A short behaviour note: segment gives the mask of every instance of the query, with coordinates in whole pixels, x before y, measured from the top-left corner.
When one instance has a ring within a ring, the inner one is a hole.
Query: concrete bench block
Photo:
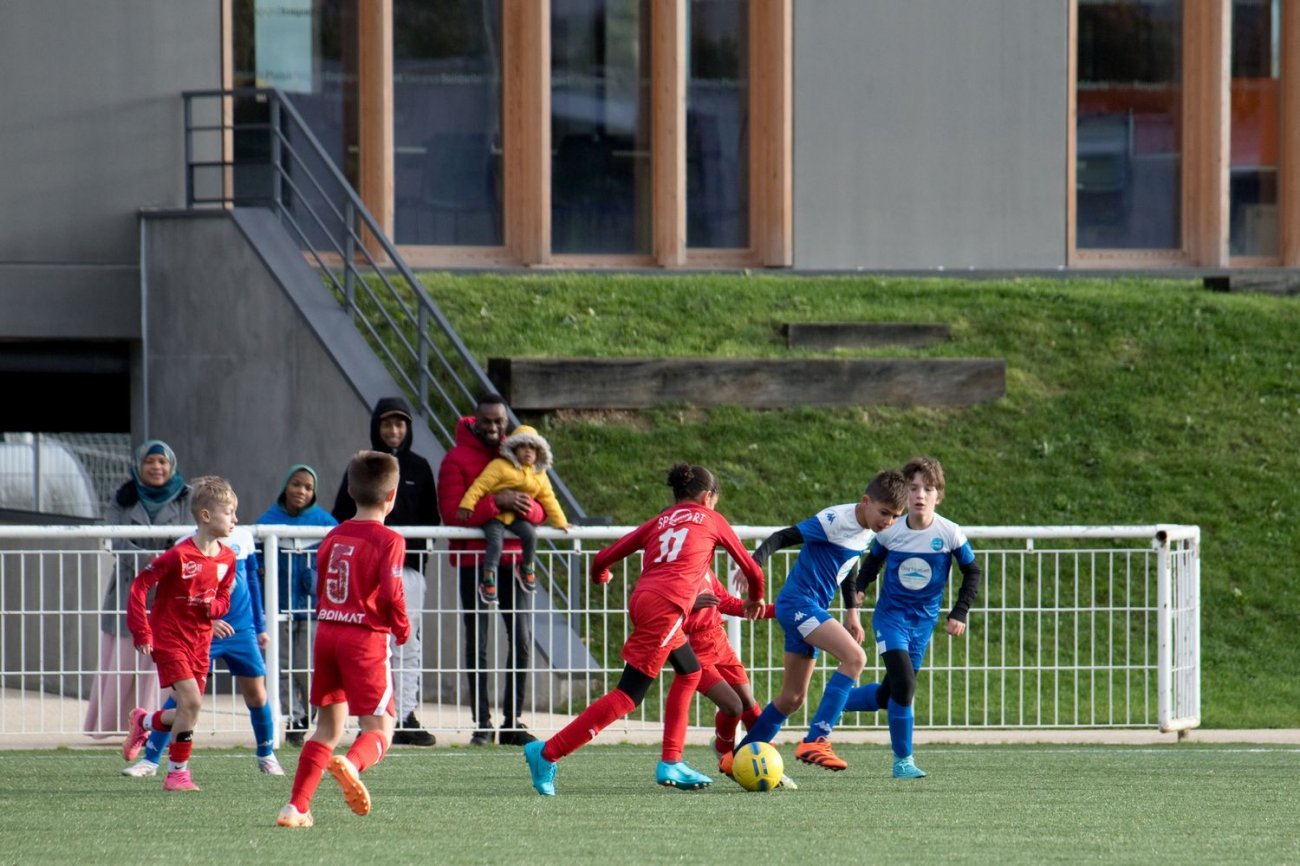
[[[752,408],[788,408],[810,405],[900,405],[955,407],[993,401],[1005,395],[1005,361],[998,359],[812,359],[490,358],[488,374],[516,410],[589,409],[642,409],[676,402],[700,406],[735,405]]]

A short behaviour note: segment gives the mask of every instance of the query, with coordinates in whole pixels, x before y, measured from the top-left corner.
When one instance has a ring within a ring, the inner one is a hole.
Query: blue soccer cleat
[[[545,759],[542,754],[545,742],[540,739],[526,744],[523,748],[524,755],[528,765],[533,785],[536,791],[543,796],[556,796],[554,781],[557,771],[557,763]]]
[[[902,758],[895,758],[893,765],[893,777],[897,779],[913,779],[926,777],[927,773],[915,765],[912,755]]]
[[[712,784],[712,779],[696,771],[683,761],[674,763],[669,763],[661,760],[657,765],[656,776],[656,781],[658,785],[685,790],[694,790],[706,787]]]

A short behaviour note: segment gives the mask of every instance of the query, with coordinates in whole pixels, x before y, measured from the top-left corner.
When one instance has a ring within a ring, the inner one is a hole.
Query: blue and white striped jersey
[[[799,523],[796,527],[804,538],[803,545],[780,593],[780,597],[787,602],[797,599],[807,600],[824,609],[829,606],[841,583],[871,544],[873,533],[859,524],[855,512],[857,502],[829,507]]]

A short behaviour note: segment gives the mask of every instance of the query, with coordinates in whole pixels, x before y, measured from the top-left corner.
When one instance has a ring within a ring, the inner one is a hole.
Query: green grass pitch
[[[919,781],[889,779],[887,749],[867,744],[837,747],[851,767],[838,775],[794,764],[790,745],[781,748],[800,790],[750,794],[723,777],[701,792],[660,789],[652,781],[658,750],[653,746],[594,745],[561,762],[555,799],[533,793],[520,751],[506,748],[397,750],[365,776],[376,804],[370,817],[350,814],[333,780],[326,775],[313,805],[316,828],[290,831],[273,825],[292,780],[260,776],[248,751],[196,749],[191,765],[201,793],[163,794],[160,779],[122,778],[120,756],[103,751],[0,752],[0,863],[106,862],[241,863],[360,862],[634,864],[674,862],[787,863],[1299,862],[1300,847],[1300,748],[1173,744],[1149,747],[1021,746],[929,746],[917,751],[918,763],[932,775]],[[699,768],[711,767],[706,748],[689,746],[686,758]],[[291,774],[297,754],[287,749],[282,756]]]

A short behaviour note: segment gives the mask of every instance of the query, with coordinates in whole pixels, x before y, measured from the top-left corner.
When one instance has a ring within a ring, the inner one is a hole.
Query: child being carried
[[[536,499],[542,506],[552,527],[568,532],[569,525],[545,471],[553,464],[549,443],[532,426],[522,425],[514,430],[500,445],[501,456],[491,461],[467,491],[459,504],[458,520],[467,521],[475,506],[483,496],[507,490],[518,490]],[[479,595],[484,604],[495,604],[498,598],[497,578],[504,542],[504,533],[508,529],[521,540],[522,555],[516,577],[520,587],[529,594],[536,590],[535,564],[537,540],[533,524],[506,511],[484,524],[482,528],[487,541],[484,564],[480,572]]]

